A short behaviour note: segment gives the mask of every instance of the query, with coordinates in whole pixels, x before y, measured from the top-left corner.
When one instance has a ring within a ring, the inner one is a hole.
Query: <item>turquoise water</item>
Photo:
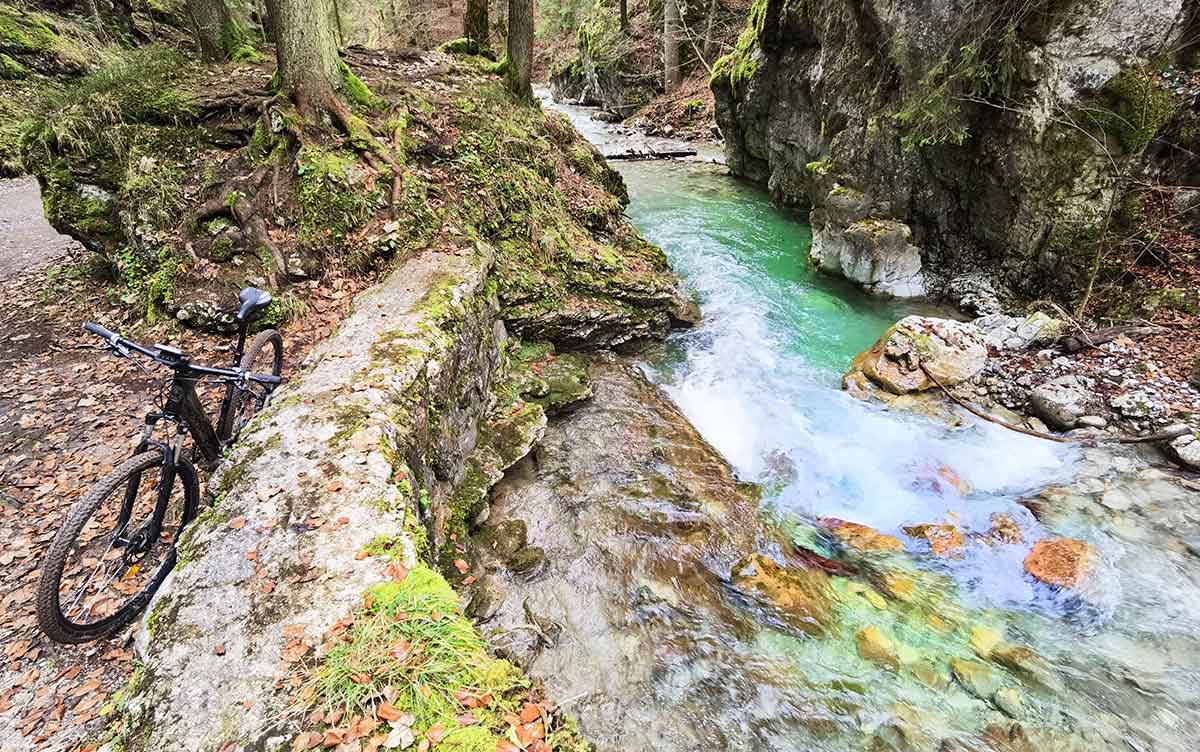
[[[796,641],[766,632],[753,650],[784,659],[809,678],[863,680],[872,710],[850,723],[869,730],[872,718],[906,718],[899,706],[921,709],[914,724],[938,735],[966,733],[980,739],[1015,718],[1043,735],[1029,749],[1192,749],[1188,728],[1200,721],[1200,682],[1194,670],[1200,652],[1200,568],[1186,541],[1194,533],[1195,496],[1140,458],[1038,440],[975,420],[954,428],[944,422],[854,399],[840,390],[840,377],[852,359],[904,314],[922,312],[919,305],[876,300],[811,270],[805,260],[812,233],[801,216],[777,209],[759,189],[731,179],[719,168],[695,164],[636,163],[620,165],[632,199],[626,212],[637,227],[664,250],[705,314],[698,328],[673,335],[662,351],[649,355],[644,367],[743,479],[762,483],[770,517],[812,525],[825,516],[846,519],[896,536],[930,581],[917,589],[915,612],[874,614],[843,602],[843,620],[876,619],[944,673],[947,656],[975,659],[969,641],[978,629],[989,630],[1046,658],[1064,684],[1052,691],[1001,677],[1010,686],[1021,686],[1023,708],[999,713],[996,698],[968,697],[957,684],[946,690],[889,672],[865,671],[845,641]],[[1088,541],[1097,552],[1096,572],[1080,591],[1047,587],[1025,575],[1023,563],[1034,542],[1060,534]],[[936,557],[901,528],[922,523],[950,523],[963,533],[967,543],[954,557]],[[989,545],[986,535],[994,514],[1005,514],[1019,526],[1024,540],[1013,545]],[[1109,505],[1108,490],[1124,486],[1140,499],[1131,511]],[[947,469],[965,481],[963,490],[937,480]],[[1041,521],[1029,509],[1028,498],[1040,499]],[[932,616],[957,625],[943,634]],[[926,748],[919,744],[880,749]]]
[[[743,477],[779,489],[778,506],[811,517],[840,517],[894,532],[906,524],[951,522],[986,531],[991,513],[1003,511],[1033,527],[1036,523],[1015,501],[1017,495],[1069,474],[1074,456],[1069,449],[982,424],[956,431],[936,422],[857,400],[840,391],[840,377],[854,356],[872,344],[898,317],[922,310],[919,304],[881,301],[813,271],[805,261],[812,234],[802,217],[775,207],[764,193],[705,165],[642,163],[621,167],[632,196],[628,216],[649,239],[661,245],[703,310],[703,324],[672,339],[665,354],[649,363],[650,371],[710,442],[719,449]],[[931,480],[940,468],[949,467],[973,487],[972,501]],[[1031,598],[1031,592],[1002,592],[1014,586],[1004,576],[990,584],[1002,598]],[[978,565],[1019,575],[1019,561],[988,561]]]

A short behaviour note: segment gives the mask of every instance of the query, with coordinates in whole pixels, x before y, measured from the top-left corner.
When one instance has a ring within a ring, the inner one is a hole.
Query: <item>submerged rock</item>
[[[858,631],[855,638],[858,654],[866,660],[884,665],[894,669],[899,667],[900,661],[894,641],[878,627],[870,625]]]
[[[982,370],[987,360],[987,350],[980,332],[974,325],[951,320],[920,316],[908,316],[895,324],[869,349],[855,358],[843,381],[843,388],[850,389],[864,386],[862,377],[890,394],[899,395],[926,390],[936,386],[929,373],[944,386],[952,386],[972,378]]]
[[[988,533],[988,537],[995,542],[1012,545],[1024,543],[1024,535],[1019,525],[1011,516],[1001,513],[997,513],[990,516],[991,526]]]
[[[864,551],[876,551],[903,550],[903,543],[894,536],[883,534],[871,527],[835,518],[825,518],[820,522],[845,544],[853,548]]]
[[[951,672],[955,680],[970,694],[984,701],[990,701],[993,695],[1003,686],[1001,681],[987,665],[976,661],[955,658],[950,661]]]
[[[736,564],[732,573],[732,581],[740,589],[766,601],[778,611],[789,625],[815,636],[821,636],[834,620],[833,604],[828,575],[819,570],[794,569],[781,566],[762,554],[752,554]]]
[[[1095,562],[1095,550],[1091,545],[1085,542],[1067,538],[1053,538],[1037,541],[1024,561],[1024,568],[1027,573],[1042,582],[1062,587],[1073,588],[1079,585],[1093,570]]]
[[[927,540],[933,553],[938,556],[959,556],[965,544],[965,538],[956,526],[948,524],[923,524],[901,528],[904,533],[912,537]]]

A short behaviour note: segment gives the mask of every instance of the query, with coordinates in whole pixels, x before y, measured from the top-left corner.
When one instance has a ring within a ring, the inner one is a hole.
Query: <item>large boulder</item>
[[[1033,389],[1028,397],[1031,411],[1053,428],[1060,430],[1068,430],[1075,427],[1079,419],[1088,414],[1093,392],[1091,381],[1085,377],[1074,375],[1066,375],[1054,379]]]
[[[813,240],[810,250],[810,258],[823,271],[840,276],[857,283],[869,292],[884,296],[906,298],[926,295],[926,288],[921,271],[920,250],[910,243],[912,232],[908,225],[892,219],[880,218],[867,218],[845,225],[830,220],[826,213],[814,212],[813,216]]]
[[[927,390],[935,386],[935,381],[945,386],[951,386],[971,379],[983,369],[987,360],[987,350],[979,329],[970,323],[915,315],[906,317],[894,325],[868,350],[856,357],[843,381],[843,388],[853,391],[868,388],[873,385],[893,395],[899,395]]]

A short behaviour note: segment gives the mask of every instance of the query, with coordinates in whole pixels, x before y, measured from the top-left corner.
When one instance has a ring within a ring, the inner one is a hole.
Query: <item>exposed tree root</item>
[[[246,190],[257,191],[261,189],[268,173],[267,167],[260,167],[247,178],[235,178],[227,182],[217,196],[200,205],[193,214],[193,225],[198,224],[211,217],[227,214],[236,222],[255,248],[266,249],[272,257],[274,267],[268,270],[268,281],[275,290],[280,288],[288,273],[286,258],[271,239],[265,221],[255,207],[246,197]]]

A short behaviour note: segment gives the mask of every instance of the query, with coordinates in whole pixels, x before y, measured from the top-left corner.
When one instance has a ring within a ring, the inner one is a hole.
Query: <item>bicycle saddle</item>
[[[248,287],[241,290],[239,297],[240,306],[236,316],[238,321],[245,321],[267,307],[273,301],[270,292],[252,287]]]

